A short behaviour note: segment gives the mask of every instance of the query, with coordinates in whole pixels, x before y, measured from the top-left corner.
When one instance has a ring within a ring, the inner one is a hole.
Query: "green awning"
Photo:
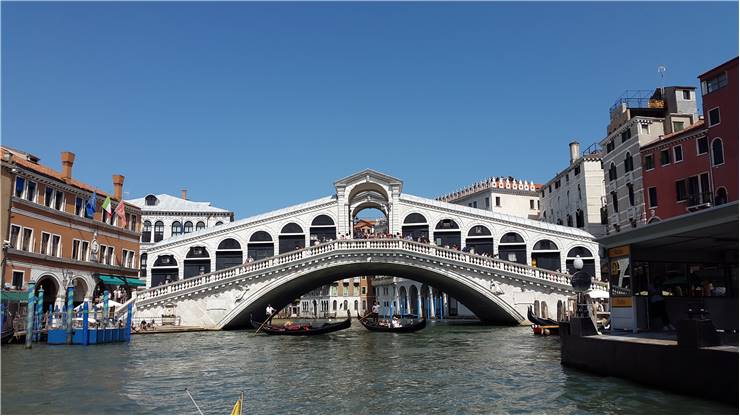
[[[28,291],[10,291],[2,290],[0,293],[0,301],[5,302],[28,302]]]
[[[105,284],[114,285],[118,286],[119,285],[125,285],[125,282],[127,282],[129,286],[144,286],[147,284],[143,280],[135,278],[129,277],[125,278],[121,276],[101,275],[96,276]]]

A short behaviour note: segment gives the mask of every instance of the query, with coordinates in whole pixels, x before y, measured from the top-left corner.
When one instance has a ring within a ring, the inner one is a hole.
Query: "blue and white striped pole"
[[[35,282],[29,282],[28,293],[28,299],[26,315],[26,331],[25,348],[28,349],[32,348],[32,341],[33,327],[35,304],[36,300],[35,295]]]
[[[83,316],[83,340],[82,345],[88,345],[89,331],[89,307],[88,302],[83,300],[83,308],[82,312]]]
[[[109,294],[108,290],[105,290],[103,294],[103,317],[102,317],[104,325],[104,328],[107,328],[109,313]]]
[[[67,335],[66,342],[68,345],[72,345],[73,329],[73,320],[74,314],[73,305],[74,291],[74,287],[67,287],[67,318],[66,320],[67,324],[66,331]]]
[[[35,310],[35,329],[33,337],[33,341],[36,342],[40,341],[42,327],[43,305],[44,293],[44,289],[40,288],[38,295],[38,299]]]

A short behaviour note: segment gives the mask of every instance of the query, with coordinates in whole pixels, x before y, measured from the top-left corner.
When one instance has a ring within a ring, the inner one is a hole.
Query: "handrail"
[[[570,285],[570,276],[566,274],[533,267],[508,261],[441,247],[429,244],[403,239],[347,239],[345,240],[335,240],[253,262],[165,284],[137,292],[137,301],[144,301],[152,298],[202,286],[206,284],[218,282],[229,278],[267,269],[271,267],[309,258],[340,250],[371,250],[398,249],[410,252],[434,256],[439,258],[491,268],[497,270],[519,274],[553,283]],[[595,288],[602,288],[607,284],[600,282],[595,282],[591,285]]]

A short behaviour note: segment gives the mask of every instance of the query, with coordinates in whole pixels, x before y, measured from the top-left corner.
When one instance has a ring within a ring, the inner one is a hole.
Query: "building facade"
[[[604,177],[601,156],[601,152],[592,148],[581,154],[579,142],[575,141],[570,143],[570,161],[569,166],[543,185],[540,191],[541,205],[540,220],[555,224],[581,228],[595,236],[605,235],[605,227],[602,220],[602,202],[605,196]]]
[[[372,288],[372,279],[366,275],[360,277],[348,278],[340,280],[328,285],[324,285],[305,294],[300,299],[300,310],[297,316],[318,318],[335,317],[345,317],[348,310],[351,316],[363,315],[371,309],[374,298]]]
[[[140,237],[141,245],[140,261],[142,278],[146,276],[147,254],[147,248],[151,245],[167,239],[196,232],[229,223],[234,220],[234,213],[224,209],[212,207],[210,202],[199,202],[187,200],[187,192],[183,189],[180,198],[166,194],[154,195],[150,194],[145,197],[131,200],[126,202],[141,209],[142,215],[142,228]],[[209,272],[211,268],[210,261],[202,260],[208,256],[204,248],[199,248],[188,254],[192,259],[186,273],[188,277]]]
[[[3,199],[7,213],[2,263],[3,288],[26,290],[30,282],[35,283],[36,293],[43,289],[43,306],[46,311],[52,305],[62,306],[66,300],[66,287],[74,287],[74,303],[88,301],[112,285],[129,287],[144,285],[137,277],[139,246],[138,236],[141,220],[141,209],[125,203],[122,219],[115,212],[121,202],[124,176],[112,175],[114,192],[110,194],[74,179],[71,174],[76,155],[69,152],[62,152],[62,171],[58,172],[40,163],[39,158],[29,153],[2,146],[2,169],[3,183],[11,183],[8,194]],[[111,198],[111,216],[102,207],[107,196]]]
[[[606,197],[604,203],[606,209],[607,233],[618,232],[625,228],[634,228],[647,222],[647,214],[643,197],[642,161],[639,156],[641,147],[658,140],[660,136],[684,130],[698,121],[695,88],[672,86],[649,91],[628,91],[616,101],[610,110],[610,122],[607,128],[607,136],[601,141]]]
[[[537,219],[540,206],[538,190],[542,186],[529,181],[516,180],[512,177],[491,177],[449,194],[436,198],[441,201],[470,207],[524,218]]]

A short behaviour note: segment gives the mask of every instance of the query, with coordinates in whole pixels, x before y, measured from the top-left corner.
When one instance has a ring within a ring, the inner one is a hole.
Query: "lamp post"
[[[583,318],[589,317],[588,311],[586,305],[583,304],[583,292],[587,291],[590,287],[592,282],[592,276],[587,272],[582,270],[584,263],[578,254],[574,261],[573,265],[576,271],[571,277],[571,284],[577,293],[576,317]]]

